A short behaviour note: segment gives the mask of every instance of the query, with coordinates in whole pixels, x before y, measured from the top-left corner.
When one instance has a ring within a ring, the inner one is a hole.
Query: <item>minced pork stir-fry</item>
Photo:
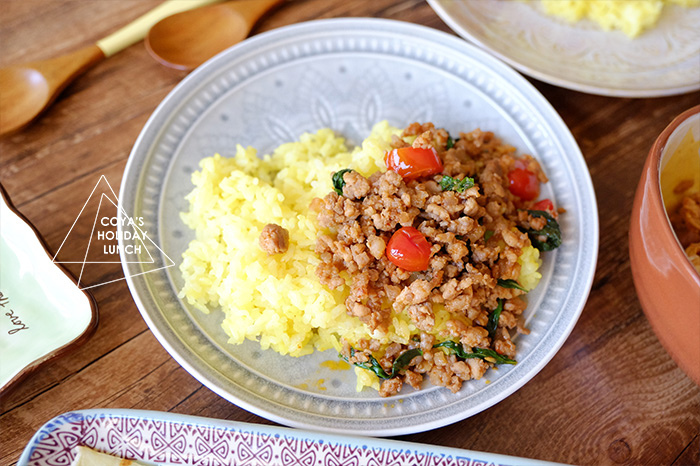
[[[678,209],[670,214],[671,221],[677,236],[689,259],[698,273],[700,274],[700,191],[684,195]]]
[[[444,386],[456,393],[465,380],[478,379],[494,364],[516,364],[515,332],[528,333],[520,319],[527,304],[523,296],[538,283],[539,252],[554,249],[562,243],[555,209],[550,199],[538,200],[541,183],[548,181],[537,161],[530,156],[516,157],[514,147],[502,143],[493,133],[476,130],[453,139],[444,129],[436,129],[432,123],[413,123],[399,136],[395,135],[385,156],[387,171],[378,171],[366,177],[351,169],[338,170],[333,176],[334,191],[312,203],[323,231],[317,238],[316,251],[322,260],[316,271],[321,283],[334,290],[349,285],[350,290],[345,300],[347,311],[375,332],[386,332],[398,312],[409,316],[415,330],[407,343],[383,342],[372,338],[351,342],[344,340],[340,357],[382,380],[379,390],[382,397],[396,394],[405,382],[417,390],[426,376],[433,385]]]
[[[180,218],[195,232],[180,265],[183,281],[180,294],[191,306],[207,313],[214,309],[222,314],[221,325],[231,345],[250,340],[281,355],[296,357],[332,350],[353,365],[359,391],[370,386],[386,397],[397,393],[405,383],[415,388],[430,383],[457,391],[465,380],[480,378],[496,364],[514,364],[518,357],[514,335],[527,332],[522,317],[527,304],[525,296],[539,281],[540,252],[558,247],[562,239],[553,202],[539,198],[541,183],[548,181],[535,158],[516,155],[515,148],[504,144],[491,133],[478,130],[452,137],[443,129],[416,123],[401,131],[384,121],[376,124],[365,141],[349,150],[343,138],[326,128],[279,146],[270,154],[259,157],[254,148],[238,146],[234,157],[206,156],[192,177],[194,188],[187,197],[189,208]]]

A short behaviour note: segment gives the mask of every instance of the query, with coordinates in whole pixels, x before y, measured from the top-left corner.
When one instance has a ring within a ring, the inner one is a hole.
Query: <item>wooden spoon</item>
[[[170,16],[160,21],[151,28],[146,37],[145,44],[148,51],[159,62],[169,67],[181,70],[192,70],[225,49],[245,39],[257,21],[269,10],[285,0],[235,0],[224,3],[200,8]]]
[[[45,110],[72,81],[96,64],[144,38],[151,26],[165,17],[190,9],[214,3],[222,0],[167,0],[154,9],[110,35],[85,48],[56,58],[24,64],[16,65],[0,69],[0,136],[18,130],[31,122]]]

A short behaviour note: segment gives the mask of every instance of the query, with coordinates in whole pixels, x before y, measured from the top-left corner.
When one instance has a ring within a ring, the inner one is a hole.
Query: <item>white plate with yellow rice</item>
[[[623,97],[652,97],[685,93],[700,89],[698,74],[698,59],[700,49],[700,0],[529,0],[506,1],[492,0],[427,0],[433,9],[460,36],[481,47],[527,75],[558,86],[593,94]]]
[[[373,435],[398,435],[435,428],[469,417],[504,399],[532,378],[552,358],[571,332],[587,299],[594,273],[598,247],[597,207],[590,177],[576,141],[548,102],[521,76],[494,58],[459,39],[433,29],[395,21],[365,18],[320,20],[277,29],[248,40],[220,54],[189,75],[157,108],[134,145],[121,185],[120,206],[126,216],[142,221],[149,238],[140,254],[124,254],[121,261],[134,299],[149,327],[172,356],[197,379],[224,398],[256,414],[289,426]],[[531,334],[518,336],[518,364],[489,371],[483,379],[468,381],[456,395],[440,386],[402,392],[384,399],[371,387],[357,392],[357,374],[339,359],[333,325],[357,332],[343,308],[315,280],[313,247],[316,228],[305,211],[314,196],[324,196],[331,188],[329,174],[350,163],[381,168],[372,154],[380,153],[391,126],[401,128],[415,121],[432,122],[453,132],[486,129],[538,160],[550,178],[542,193],[567,211],[560,221],[564,242],[560,248],[543,257],[540,283],[528,296],[527,321]],[[272,217],[293,226],[290,250],[298,259],[285,265],[282,274],[257,245],[257,233]],[[212,301],[226,304],[231,313],[207,305]],[[261,162],[256,157],[276,150],[274,158]],[[190,201],[200,206],[194,215],[190,209]],[[193,181],[201,185],[192,199]],[[351,151],[369,137],[360,152]],[[184,271],[191,286],[185,289]],[[197,225],[197,234],[186,225]]]

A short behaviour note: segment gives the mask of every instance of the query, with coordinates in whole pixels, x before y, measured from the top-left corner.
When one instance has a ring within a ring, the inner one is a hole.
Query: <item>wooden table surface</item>
[[[643,313],[634,289],[628,254],[628,228],[634,193],[646,155],[656,136],[678,113],[700,102],[700,93],[649,99],[614,98],[589,95],[530,80],[562,116],[580,146],[590,170],[599,203],[600,245],[598,264],[590,296],[578,322],[564,346],[540,373],[506,400],[470,418],[440,429],[399,437],[404,440],[574,464],[683,465],[700,464],[700,389],[672,361],[657,339]],[[54,253],[59,248],[92,188],[102,174],[117,191],[130,150],[151,112],[186,73],[165,68],[154,61],[140,42],[97,66],[69,87],[55,105],[34,125],[0,141],[0,180],[19,210],[37,227]],[[194,379],[163,349],[140,316],[124,279],[91,289],[99,309],[100,322],[96,333],[80,348],[32,374],[2,400],[0,411],[0,464],[14,464],[34,432],[52,417],[71,410],[94,408],[129,408],[155,410],[264,424],[273,424],[224,400]],[[159,3],[155,0],[0,0],[0,65],[47,58],[91,44]],[[350,16],[382,17],[417,23],[452,33],[424,0],[292,0],[257,25],[255,33],[306,20]],[[83,280],[84,285],[102,283],[123,277],[120,263],[96,265]],[[68,267],[77,277],[80,265]],[[82,232],[87,242],[90,231]]]

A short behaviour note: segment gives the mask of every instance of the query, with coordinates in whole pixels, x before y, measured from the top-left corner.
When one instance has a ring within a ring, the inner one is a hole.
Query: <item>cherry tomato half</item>
[[[434,148],[422,148],[404,147],[385,152],[385,161],[387,168],[398,173],[407,181],[422,177],[440,173],[443,171],[443,164],[437,152]]]
[[[526,201],[537,199],[540,190],[539,181],[536,175],[532,172],[524,168],[516,168],[508,173],[509,183],[509,189],[511,193]]]
[[[534,204],[531,209],[532,210],[538,210],[543,211],[554,212],[554,207],[552,201],[549,199],[542,199]]]
[[[387,258],[398,267],[410,271],[419,271],[428,269],[430,260],[431,246],[421,232],[412,227],[402,227],[393,234],[388,243],[386,249]]]

